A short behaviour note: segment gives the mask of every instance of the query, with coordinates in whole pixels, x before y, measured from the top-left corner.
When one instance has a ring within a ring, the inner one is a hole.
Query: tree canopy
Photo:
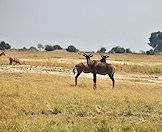
[[[6,43],[3,41],[1,41],[0,44],[0,50],[6,50],[11,48],[11,46],[7,43]]]
[[[151,50],[146,51],[146,54],[149,55],[154,55],[155,53],[155,51],[151,49]]]
[[[59,45],[50,46],[52,45],[46,45],[45,48],[46,52],[47,51],[60,50],[62,50],[62,47]]]
[[[75,46],[71,45],[70,44],[66,50],[69,52],[75,52],[79,51]]]
[[[106,48],[102,47],[99,51],[96,52],[100,53],[105,53],[106,52]]]
[[[123,47],[117,46],[115,47],[114,47],[108,52],[113,53],[125,53],[125,49]]]
[[[43,45],[39,43],[37,46],[40,51],[44,49],[44,46]]]
[[[122,47],[118,46],[114,47],[108,52],[111,53],[131,53],[133,52],[129,49],[131,48],[126,48],[126,49]]]
[[[147,43],[155,50],[153,51],[162,52],[162,32],[158,31],[159,32],[155,32],[151,33],[151,37],[149,39],[150,43]]]

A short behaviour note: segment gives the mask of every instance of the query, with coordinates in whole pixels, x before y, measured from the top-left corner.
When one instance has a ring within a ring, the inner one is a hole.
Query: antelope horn
[[[91,52],[89,56],[92,57],[93,55]]]
[[[82,54],[83,56],[87,56],[87,55],[84,51]]]
[[[86,57],[87,56],[92,57],[93,55],[91,52],[89,55],[84,52],[78,52],[78,54],[80,54]]]

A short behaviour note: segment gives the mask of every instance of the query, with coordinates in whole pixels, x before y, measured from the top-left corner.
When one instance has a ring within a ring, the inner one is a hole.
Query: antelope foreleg
[[[78,72],[76,76],[75,77],[75,87],[77,84],[77,79],[81,73]]]
[[[110,79],[111,79],[113,84],[113,89],[115,85],[114,73],[113,75],[109,75]]]
[[[96,73],[93,73],[93,88],[95,91],[96,87]]]

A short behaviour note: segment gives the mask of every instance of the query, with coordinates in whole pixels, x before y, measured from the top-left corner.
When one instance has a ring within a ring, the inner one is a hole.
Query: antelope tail
[[[74,66],[73,70],[74,76],[76,72],[75,73],[76,68]]]

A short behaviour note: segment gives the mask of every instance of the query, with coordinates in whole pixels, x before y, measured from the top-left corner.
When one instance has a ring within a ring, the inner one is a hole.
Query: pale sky
[[[3,41],[9,42],[12,47],[19,48],[25,46],[27,47],[32,46],[37,46],[38,43],[47,44],[58,44],[65,48],[69,45],[73,45],[82,50],[92,50],[96,51],[102,47],[105,47],[108,51],[114,46],[120,45],[126,48],[130,48],[134,51],[147,50],[151,48],[147,44],[151,33],[157,31],[162,31],[162,0],[0,0],[0,41],[5,40]]]

